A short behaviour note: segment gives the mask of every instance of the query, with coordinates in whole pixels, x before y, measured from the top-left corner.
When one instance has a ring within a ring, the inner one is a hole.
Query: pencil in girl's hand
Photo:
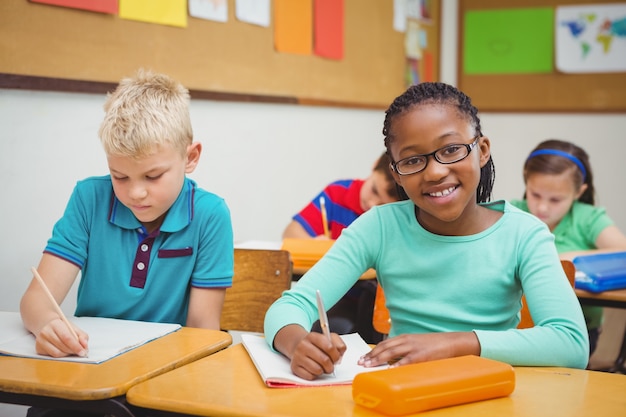
[[[330,239],[331,237],[328,223],[327,210],[326,212],[325,197],[321,196],[319,200],[320,206],[320,210],[322,218],[323,228],[324,232],[324,236],[325,236]]]
[[[332,343],[332,340],[327,313],[325,309],[321,295],[319,290],[316,290],[316,296],[319,318],[320,326],[324,335],[328,340],[328,341]],[[332,375],[335,376],[335,372],[333,370]]]
[[[76,332],[56,301],[42,278],[34,267],[30,267],[32,272],[44,291],[44,292],[51,302],[52,305],[57,313],[60,317],[62,321],[66,324],[73,336],[78,340],[79,338]]]

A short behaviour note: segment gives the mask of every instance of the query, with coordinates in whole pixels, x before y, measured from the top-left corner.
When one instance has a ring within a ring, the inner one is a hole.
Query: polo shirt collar
[[[185,178],[181,192],[172,206],[169,210],[160,228],[160,232],[168,232],[173,233],[181,230],[190,224],[193,218],[194,210],[194,195],[196,184],[192,179]],[[109,221],[116,226],[127,229],[138,229],[142,227],[141,223],[137,219],[134,215],[131,210],[122,204],[113,193],[109,217]]]

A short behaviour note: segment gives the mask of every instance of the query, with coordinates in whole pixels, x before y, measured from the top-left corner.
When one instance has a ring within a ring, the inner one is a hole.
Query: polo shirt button
[[[147,244],[142,244],[141,247],[141,251],[144,252],[148,251],[149,247]]]
[[[137,269],[141,271],[145,269],[145,264],[143,262],[139,262],[137,265]]]

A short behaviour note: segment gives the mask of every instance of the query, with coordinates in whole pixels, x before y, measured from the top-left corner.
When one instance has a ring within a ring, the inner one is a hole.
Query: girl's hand
[[[324,373],[329,374],[334,371],[334,365],[340,361],[347,347],[341,338],[336,333],[331,333],[331,342],[323,334],[315,332],[310,332],[302,339],[297,343],[291,357],[291,369],[294,374],[299,377],[308,380],[312,380]]]
[[[373,367],[388,363],[391,367],[420,362],[466,355],[480,355],[480,346],[477,336],[472,332],[453,332],[449,333],[406,334],[387,339],[381,342],[359,360],[358,364],[367,367]]]
[[[51,321],[42,328],[36,336],[36,352],[41,355],[45,355],[53,357],[64,357],[74,355],[82,357],[87,356],[88,350],[88,335],[83,331],[75,326],[73,327],[79,337],[77,340],[67,326],[59,317]]]

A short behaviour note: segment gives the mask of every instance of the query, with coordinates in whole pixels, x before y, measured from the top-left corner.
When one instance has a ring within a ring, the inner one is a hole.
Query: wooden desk
[[[293,265],[293,269],[294,280],[298,280],[303,275],[320,259],[325,255],[327,251],[331,248],[335,241],[326,239],[288,238],[284,238],[281,244],[281,249],[286,250],[291,254]],[[375,270],[369,268],[359,279],[375,279],[376,275]]]
[[[575,291],[578,298],[582,305],[589,305],[618,308],[626,308],[626,289],[615,290],[598,293],[593,293],[577,289]],[[613,365],[605,371],[612,372],[619,372],[626,375],[626,324],[625,327],[622,343],[617,357]]]
[[[593,293],[579,289],[574,290],[582,305],[590,305],[619,308],[626,308],[626,289],[622,289],[602,292],[600,293]]]
[[[293,277],[294,275],[294,280],[297,280],[303,276],[310,268],[311,267],[293,267],[292,271]],[[369,269],[363,273],[359,279],[362,280],[375,279],[376,277],[376,271],[373,269]]]
[[[282,241],[274,242],[276,241],[272,241],[250,240],[252,241],[247,241],[235,243],[235,248],[252,249],[264,249],[277,250],[284,249],[289,251],[289,247],[284,248]],[[300,241],[309,243],[313,242],[313,244],[324,248],[325,249],[318,254],[320,258],[323,254],[330,246],[332,241],[326,240],[300,239],[289,239],[293,242],[297,242]],[[293,280],[296,281],[310,269],[312,265],[306,266],[300,266],[296,261],[292,269]],[[376,273],[374,269],[368,269],[359,279],[376,279]]]
[[[90,364],[4,356],[0,356],[0,402],[52,408],[62,408],[101,412],[118,416],[132,416],[124,397],[129,388],[138,383],[199,359],[225,348],[233,342],[231,336],[225,332],[191,328],[181,328],[180,330],[148,343],[100,364]]]
[[[215,354],[165,374],[136,385],[129,390],[127,397],[129,404],[145,408],[163,410],[150,415],[163,416],[182,415],[215,416],[244,416],[273,417],[288,416],[335,417],[350,416],[373,417],[382,415],[353,404],[350,386],[304,388],[268,388],[264,385],[244,347],[238,344]],[[479,402],[419,413],[419,417],[471,416],[546,417],[561,416],[576,417],[622,415],[626,409],[626,376],[600,372],[559,368],[516,368],[516,389],[510,397]]]

